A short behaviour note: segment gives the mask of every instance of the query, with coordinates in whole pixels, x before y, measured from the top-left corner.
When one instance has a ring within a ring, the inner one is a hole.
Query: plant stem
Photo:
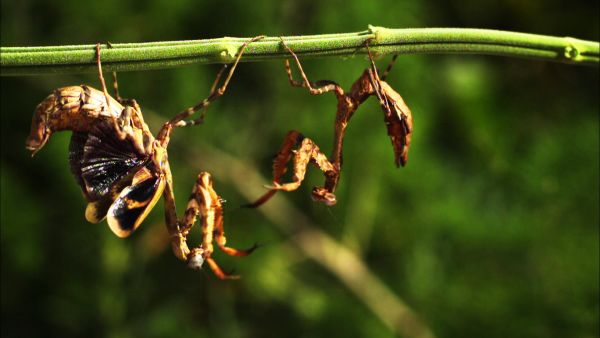
[[[370,39],[369,45],[375,54],[381,55],[390,54],[446,53],[500,55],[504,56],[536,59],[574,64],[597,65],[600,60],[599,43],[566,37],[558,37],[494,30],[457,28],[390,29],[371,26],[364,32],[284,37],[285,41],[299,56],[308,57],[347,56],[366,53],[365,42]],[[216,39],[141,43],[113,43],[110,48],[103,44],[102,59],[105,70],[122,71],[143,70],[174,67],[191,64],[228,63],[232,62],[239,48],[247,38],[224,37]],[[31,47],[0,47],[0,76],[96,72],[94,45],[71,45],[65,46]],[[286,58],[290,56],[281,45],[279,37],[267,37],[248,46],[242,60],[247,62]]]

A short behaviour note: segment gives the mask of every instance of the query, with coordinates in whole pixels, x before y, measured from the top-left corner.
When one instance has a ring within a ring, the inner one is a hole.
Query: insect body
[[[342,165],[342,152],[344,135],[349,121],[360,105],[371,96],[377,96],[384,113],[384,121],[393,146],[396,166],[404,166],[408,159],[408,149],[411,141],[413,121],[411,112],[400,95],[387,84],[384,80],[395,61],[396,56],[380,78],[369,49],[369,56],[371,63],[371,67],[365,70],[358,80],[352,85],[351,90],[347,93],[335,82],[326,80],[311,83],[304,72],[297,56],[285,43],[282,38],[282,43],[294,59],[304,81],[294,81],[291,71],[289,60],[284,61],[289,80],[292,86],[307,88],[311,95],[317,95],[333,91],[338,101],[335,122],[333,151],[330,158],[323,154],[315,142],[294,130],[288,132],[280,149],[275,158],[273,166],[273,184],[269,191],[247,207],[257,207],[269,200],[278,190],[291,191],[297,189],[305,177],[306,169],[309,163],[315,164],[325,174],[325,183],[323,187],[313,187],[312,198],[328,205],[334,205],[337,201],[334,192],[339,181]],[[281,179],[287,170],[286,166],[293,156],[294,160],[292,182],[286,183],[281,183]]]
[[[140,107],[134,100],[123,100],[117,95],[117,101],[108,95],[102,74],[100,59],[100,46],[96,47],[98,68],[103,92],[87,86],[72,86],[58,89],[39,104],[33,117],[31,133],[26,142],[26,148],[34,153],[41,149],[54,131],[73,130],[69,152],[69,160],[72,171],[88,203],[85,214],[87,220],[95,224],[106,218],[110,228],[118,237],[127,237],[137,229],[162,195],[165,199],[165,218],[174,253],[180,259],[187,262],[189,267],[199,270],[206,261],[219,278],[235,278],[235,276],[225,274],[211,257],[213,250],[213,239],[226,254],[237,256],[247,256],[255,247],[245,250],[239,250],[225,246],[226,240],[224,233],[221,200],[213,188],[210,174],[204,172],[199,174],[183,218],[179,220],[176,212],[171,171],[169,166],[167,149],[173,127],[198,124],[202,118],[190,121],[184,121],[200,109],[206,109],[211,102],[223,94],[247,44],[263,38],[256,37],[243,44],[236,60],[222,86],[216,87],[226,66],[219,72],[208,97],[196,105],[183,111],[165,123],[155,138],[144,121]],[[195,223],[197,216],[201,216],[202,242],[197,248],[189,249],[187,242],[187,237]]]
[[[26,148],[35,153],[43,147],[53,132],[64,130],[71,130],[75,132],[89,132],[93,127],[101,122],[105,122],[114,126],[115,131],[120,138],[128,137],[134,145],[150,144],[149,140],[152,136],[143,120],[139,106],[133,100],[133,106],[122,107],[121,103],[109,96],[105,96],[103,92],[86,85],[65,87],[57,89],[37,106],[32,121],[31,133],[26,142]],[[139,150],[146,151],[147,147]],[[144,142],[143,137],[149,139]]]

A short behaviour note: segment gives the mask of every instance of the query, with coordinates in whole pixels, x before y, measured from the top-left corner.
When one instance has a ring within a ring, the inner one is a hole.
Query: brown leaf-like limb
[[[273,165],[273,185],[267,188],[271,189],[256,201],[246,206],[257,207],[266,202],[279,190],[290,191],[296,190],[301,184],[304,179],[308,165],[311,163],[315,164],[325,175],[327,182],[331,180],[337,180],[338,170],[327,158],[320,150],[318,146],[310,139],[305,137],[297,131],[292,131],[288,132],[279,151],[275,157]],[[325,203],[328,205],[335,205],[336,198],[331,187],[314,187],[312,198]],[[291,182],[286,183],[282,183],[281,178],[287,171],[287,164],[293,158],[294,161],[293,166],[293,172]]]

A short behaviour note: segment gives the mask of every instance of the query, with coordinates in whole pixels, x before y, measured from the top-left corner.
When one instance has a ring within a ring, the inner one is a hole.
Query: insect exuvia
[[[72,171],[88,203],[85,213],[86,220],[96,224],[106,218],[110,228],[118,237],[127,237],[137,229],[162,195],[164,199],[166,223],[175,256],[184,261],[192,268],[200,269],[205,261],[219,278],[237,278],[223,272],[211,256],[213,251],[213,240],[225,253],[235,256],[247,256],[256,246],[246,250],[239,250],[226,246],[221,200],[213,188],[210,173],[203,172],[198,175],[183,218],[178,219],[175,207],[171,170],[169,166],[167,149],[173,127],[202,124],[203,114],[195,120],[185,120],[201,109],[206,109],[210,103],[223,94],[244,51],[249,44],[264,38],[260,36],[251,39],[243,44],[222,85],[217,87],[226,65],[219,71],[208,97],[194,106],[182,111],[163,125],[155,138],[144,121],[140,107],[135,100],[123,100],[118,94],[115,75],[116,100],[108,94],[102,73],[100,57],[100,45],[96,45],[96,58],[102,91],[85,85],[64,87],[57,89],[38,105],[33,116],[31,131],[25,146],[34,154],[44,146],[53,132],[68,130],[73,131],[69,151],[69,160]],[[200,245],[191,249],[187,245],[187,238],[199,215],[201,219],[202,239]]]
[[[346,93],[336,82],[325,80],[314,82],[310,82],[303,70],[299,60],[295,53],[286,45],[285,41],[281,39],[282,44],[295,60],[303,81],[297,81],[293,79],[289,62],[285,59],[285,67],[291,86],[307,88],[311,95],[317,95],[333,91],[338,101],[334,130],[334,141],[332,154],[330,158],[323,154],[315,142],[295,130],[288,132],[274,160],[273,167],[273,182],[268,192],[246,207],[257,207],[269,200],[278,190],[291,191],[296,190],[302,183],[309,163],[313,163],[324,173],[325,179],[324,187],[314,187],[312,191],[312,198],[331,206],[337,203],[334,193],[341,175],[343,138],[349,121],[360,105],[371,96],[377,96],[384,113],[384,121],[393,146],[396,166],[404,166],[408,159],[408,151],[412,137],[413,121],[411,112],[400,95],[384,81],[396,59],[397,54],[380,77],[367,43],[366,46],[371,64],[355,82],[352,86],[350,92]],[[281,183],[282,176],[287,172],[286,165],[294,156],[292,181],[288,183]]]

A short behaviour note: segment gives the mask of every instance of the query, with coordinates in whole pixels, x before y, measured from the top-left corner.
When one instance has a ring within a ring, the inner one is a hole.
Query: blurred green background
[[[330,152],[336,102],[332,94],[312,98],[305,90],[289,87],[281,61],[241,64],[225,96],[209,108],[205,126],[176,130],[169,149],[180,215],[198,171],[211,171],[218,192],[226,201],[225,225],[230,246],[245,248],[256,242],[264,245],[248,258],[231,258],[217,251],[214,256],[223,268],[243,275],[240,281],[218,281],[210,271],[190,271],[172,255],[167,243],[161,202],[133,237],[118,240],[105,224],[91,225],[84,220],[85,202],[68,168],[67,154],[70,133],[57,133],[34,159],[23,149],[34,107],[56,87],[86,83],[99,87],[95,74],[1,78],[1,289],[2,337],[393,337],[406,328],[404,322],[386,323],[383,317],[398,310],[392,306],[405,302],[438,337],[599,337],[599,181],[598,68],[489,56],[439,55],[401,55],[387,81],[401,93],[414,113],[415,129],[407,167],[397,170],[378,104],[373,98],[360,108],[349,127],[345,144],[345,162],[336,206],[329,208],[310,201],[311,186],[322,184],[322,176],[312,168],[301,190],[275,196],[273,206],[286,201],[309,221],[302,223],[282,209],[246,210],[238,207],[269,181],[271,160],[287,130],[298,129],[317,142],[326,153]],[[190,0],[116,1],[1,1],[1,46],[22,46],[193,39],[228,36],[293,35],[361,31],[371,24],[395,28],[422,27],[466,27],[489,28],[599,40],[598,1],[366,1],[259,1],[198,2]],[[215,65],[119,74],[121,95],[138,99],[153,132],[170,116],[204,98],[219,66]],[[373,287],[368,282],[355,291],[344,284],[345,261],[340,271],[326,267],[300,238],[309,228],[322,231],[313,240],[331,238],[354,254],[369,269],[355,278],[369,278],[395,295],[384,314],[371,311],[373,304],[391,300],[357,296]],[[368,64],[363,57],[303,60],[310,79],[331,79],[348,88]],[[258,173],[264,177],[257,183],[244,179]],[[242,170],[229,170],[233,159]],[[378,61],[383,68],[389,58]]]

